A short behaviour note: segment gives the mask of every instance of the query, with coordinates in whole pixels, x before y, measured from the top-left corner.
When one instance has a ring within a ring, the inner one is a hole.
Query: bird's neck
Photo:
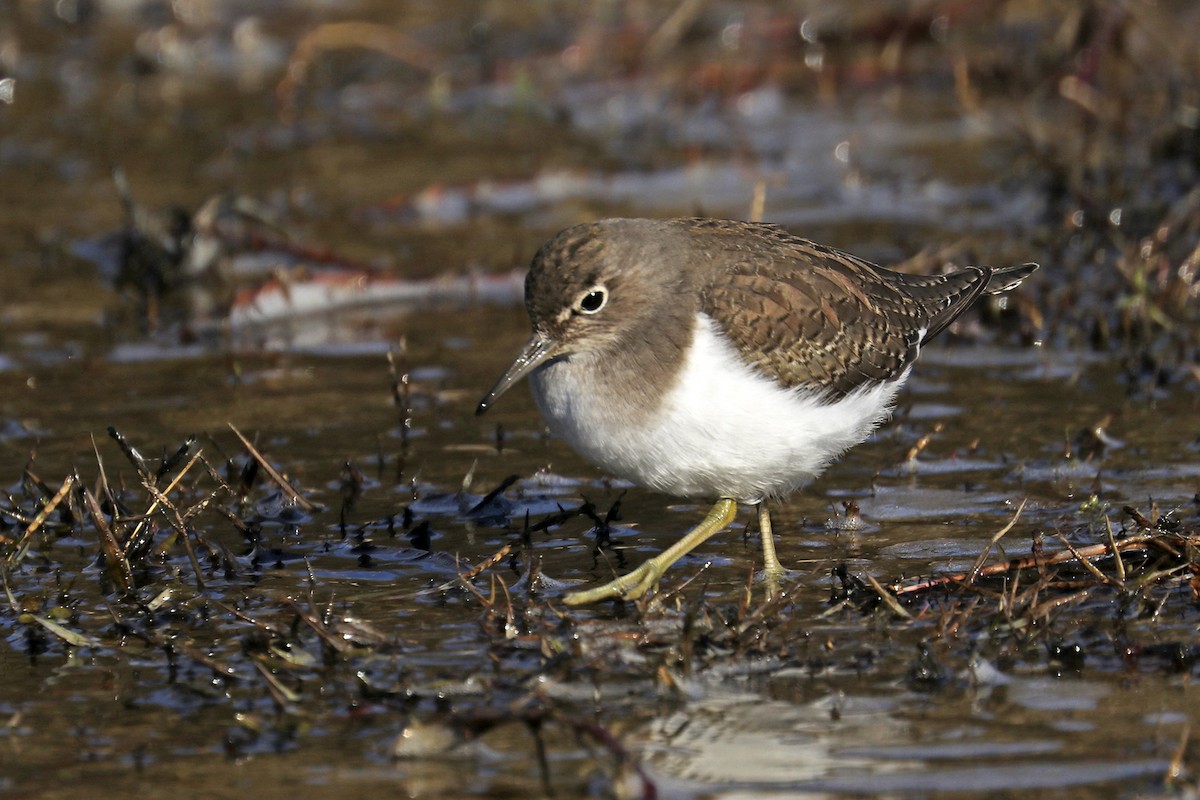
[[[681,375],[697,324],[697,316],[691,313],[670,313],[651,318],[631,327],[604,349],[590,354],[586,364],[580,363],[581,368],[592,371],[596,387],[605,387],[613,394],[603,400],[611,403],[613,416],[635,422],[654,416],[671,388]]]

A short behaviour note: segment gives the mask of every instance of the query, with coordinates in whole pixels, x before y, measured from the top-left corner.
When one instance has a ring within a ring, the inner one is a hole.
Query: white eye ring
[[[608,290],[602,285],[597,285],[582,294],[577,301],[575,305],[576,311],[583,314],[593,315],[601,311],[607,303],[608,297]]]

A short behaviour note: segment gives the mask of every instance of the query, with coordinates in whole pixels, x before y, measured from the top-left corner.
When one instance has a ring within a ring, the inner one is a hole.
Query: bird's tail
[[[992,269],[984,293],[989,294],[999,294],[1015,288],[1028,276],[1038,269],[1039,265],[1035,263],[1025,263],[1027,264]]]

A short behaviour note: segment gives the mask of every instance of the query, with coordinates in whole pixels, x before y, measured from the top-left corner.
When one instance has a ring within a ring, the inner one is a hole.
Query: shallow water
[[[8,601],[0,617],[0,787],[18,796],[200,795],[639,796],[729,798],[838,795],[1108,796],[1161,790],[1196,711],[1195,604],[1184,572],[1155,583],[1155,609],[1136,592],[1095,591],[1028,617],[980,602],[979,619],[938,593],[907,605],[911,618],[836,602],[839,566],[887,585],[970,570],[995,533],[1020,514],[992,558],[1062,550],[1059,532],[1081,548],[1131,525],[1121,507],[1167,511],[1194,529],[1200,470],[1195,386],[1146,391],[1107,353],[1028,345],[1011,314],[998,325],[971,320],[926,351],[889,424],[774,514],[780,559],[796,572],[789,602],[764,622],[737,627],[765,603],[760,584],[744,594],[760,550],[750,513],[669,572],[666,589],[692,579],[681,601],[651,613],[609,605],[566,613],[556,601],[563,585],[600,582],[664,549],[703,514],[704,507],[613,482],[545,433],[524,387],[479,419],[474,406],[528,335],[517,275],[538,244],[561,225],[612,213],[748,215],[761,185],[766,219],[885,262],[940,248],[1036,261],[1041,194],[1008,170],[1003,127],[959,109],[938,78],[854,89],[833,100],[779,81],[695,98],[659,74],[556,69],[586,31],[626,41],[595,17],[549,14],[530,23],[502,3],[484,20],[469,6],[299,4],[255,17],[241,4],[95,4],[85,20],[69,18],[70,3],[10,7],[0,57],[17,99],[1,107],[0,283],[7,287],[0,353],[0,477],[9,487],[3,557],[23,538],[33,496],[44,500],[71,474],[98,494],[105,479],[135,515],[147,507],[137,474],[106,432],[115,427],[155,465],[190,436],[229,484],[249,462],[232,424],[316,507],[299,508],[266,479],[188,520],[205,549],[199,578],[164,520],[130,597],[115,590],[93,526],[52,520],[5,573]],[[291,238],[238,239],[251,297],[225,317],[168,295],[155,331],[136,291],[114,288],[122,210],[108,170],[122,166],[140,205],[195,209],[219,191],[255,198],[285,223]],[[288,121],[274,91],[298,36],[337,16],[379,20],[455,55],[434,80],[377,53],[329,53],[314,62]],[[584,515],[522,537],[522,530],[584,500],[611,519],[612,548],[595,553],[596,524]],[[772,42],[767,18],[716,5],[705,19],[737,25]],[[198,468],[172,497],[185,509],[216,489]],[[409,378],[410,414],[393,403],[388,351]],[[1063,280],[1046,264],[1028,298],[1048,298]],[[511,547],[465,591],[459,573]],[[1002,597],[1034,582],[1026,576],[987,591]],[[688,58],[723,60],[698,44]],[[1079,434],[1101,425],[1106,446]],[[531,563],[545,582],[529,590]]]

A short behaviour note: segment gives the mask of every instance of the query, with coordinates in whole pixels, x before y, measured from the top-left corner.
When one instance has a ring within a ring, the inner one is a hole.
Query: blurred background
[[[913,268],[937,269],[947,262],[1041,260],[1038,312],[1024,333],[1056,345],[1135,349],[1137,380],[1184,379],[1195,347],[1199,56],[1188,37],[1200,13],[1193,3],[1020,2],[656,3],[280,3],[9,0],[0,37],[0,226],[6,328],[53,334],[81,324],[89,341],[116,319],[155,333],[199,330],[235,310],[235,291],[260,289],[269,274],[299,280],[295,266],[336,266],[402,279],[520,270],[545,237],[574,222],[609,215],[758,217],[888,264],[917,256]],[[395,299],[367,292],[337,302],[390,304]]]
[[[966,788],[1091,796],[1195,791],[1195,629],[1200,313],[1200,4],[1183,0],[656,1],[0,0],[0,569],[8,602],[0,614],[0,789],[36,796],[199,794],[477,796],[793,797],[798,792],[949,796]],[[672,575],[672,587],[692,579],[687,607],[559,612],[562,581],[596,581],[658,552],[694,522],[697,508],[613,482],[549,439],[523,389],[479,421],[473,408],[528,335],[520,282],[533,251],[563,226],[611,215],[759,218],[896,268],[933,274],[954,264],[1041,263],[1019,292],[982,304],[925,353],[891,424],[776,515],[782,560],[801,578],[787,606],[764,606],[747,581],[758,549],[746,520]],[[861,579],[964,572],[1010,527],[1005,554],[1023,555],[1137,535],[1170,542],[1096,572],[1046,570],[964,596],[915,590],[887,608]]]

